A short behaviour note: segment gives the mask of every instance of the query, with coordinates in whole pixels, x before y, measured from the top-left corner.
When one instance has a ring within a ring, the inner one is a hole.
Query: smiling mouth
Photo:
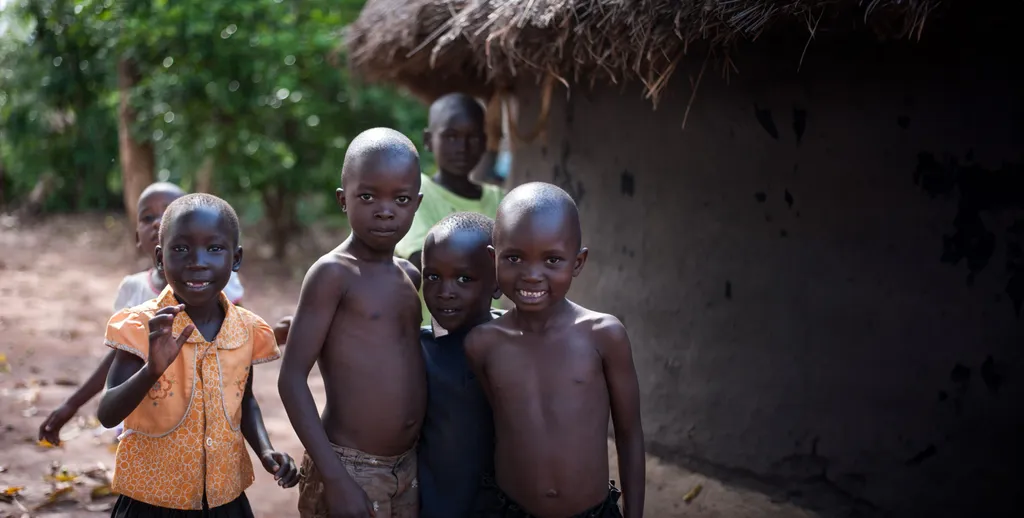
[[[208,281],[185,281],[185,286],[191,290],[202,290],[208,288],[212,283]]]
[[[455,314],[459,312],[461,310],[457,308],[443,308],[438,310],[438,311],[441,315],[450,316]]]
[[[548,291],[541,291],[523,290],[521,289],[517,291],[519,298],[525,302],[536,302],[542,299],[547,295]]]

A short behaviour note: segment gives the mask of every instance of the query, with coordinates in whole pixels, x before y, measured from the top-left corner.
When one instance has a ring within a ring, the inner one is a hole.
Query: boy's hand
[[[149,358],[147,364],[150,374],[157,379],[162,375],[178,355],[183,345],[191,335],[195,328],[194,324],[189,324],[176,339],[172,334],[173,322],[176,315],[184,309],[184,304],[174,306],[168,306],[157,311],[154,317],[149,320]]]
[[[292,322],[292,316],[287,316],[282,318],[275,324],[273,329],[278,346],[285,346]]]
[[[289,488],[295,486],[299,479],[299,472],[293,460],[287,453],[272,450],[268,450],[260,455],[260,459],[266,471],[274,476],[280,486],[284,488]]]
[[[78,407],[72,406],[65,402],[52,412],[40,425],[38,439],[47,441],[52,444],[56,445],[60,443],[59,435],[62,428],[78,411]]]
[[[325,494],[328,506],[329,518],[372,518],[376,516],[376,509],[362,488],[349,477],[346,477],[346,481],[339,487],[325,487]]]

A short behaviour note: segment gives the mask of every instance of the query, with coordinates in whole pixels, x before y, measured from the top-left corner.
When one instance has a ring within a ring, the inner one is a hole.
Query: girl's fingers
[[[181,334],[177,337],[176,342],[179,347],[183,346],[195,329],[195,324],[189,324],[183,330]]]

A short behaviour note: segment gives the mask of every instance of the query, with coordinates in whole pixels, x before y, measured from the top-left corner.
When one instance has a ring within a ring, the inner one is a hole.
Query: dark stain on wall
[[[957,388],[960,393],[966,392],[970,382],[971,373],[969,368],[958,362],[954,366],[950,374],[950,380]]]
[[[779,132],[773,119],[772,113],[770,109],[761,110],[755,102],[755,114],[756,118],[762,127],[773,139],[778,140],[779,136]]]
[[[993,357],[989,354],[982,364],[980,370],[980,375],[987,389],[993,394],[997,393],[1002,383],[1002,376],[997,370]]]
[[[568,166],[568,162],[571,155],[571,149],[568,139],[564,139],[562,143],[561,153],[558,161],[553,167],[552,183],[563,189],[573,198],[577,205],[582,205],[585,195],[585,189],[582,181],[576,180],[573,175]]]
[[[784,199],[790,209],[792,209],[795,200],[794,199],[791,193],[786,188],[784,195]]]
[[[760,191],[755,193],[755,198],[759,203],[763,203],[765,202],[767,198],[766,193]]]
[[[1024,301],[1024,214],[999,236],[984,223],[981,214],[988,212],[1009,210],[1018,211],[1024,210],[1024,164],[1003,164],[999,169],[987,169],[973,162],[973,151],[968,151],[966,162],[962,164],[954,157],[941,161],[929,152],[920,152],[912,180],[931,198],[948,198],[958,196],[956,213],[952,222],[953,232],[943,236],[941,261],[953,265],[965,262],[968,269],[967,284],[972,284],[977,275],[989,265],[1000,236],[1006,244],[1006,269],[1008,276],[1006,291],[1013,304],[1014,314],[1019,317]]]
[[[631,197],[634,195],[635,181],[634,177],[628,170],[624,170],[621,175],[621,185],[620,189],[622,194]]]
[[[808,114],[806,110],[799,107],[794,107],[793,112],[793,128],[798,147],[801,142],[806,129],[807,115]]]
[[[937,448],[930,443],[926,448],[919,452],[905,462],[906,466],[916,466],[921,464],[921,463],[937,454]]]
[[[728,301],[732,299],[732,285],[730,281],[726,281],[725,286],[725,297]]]
[[[897,118],[897,122],[900,127],[905,130],[908,129],[910,122],[910,117],[906,115],[902,115]]]

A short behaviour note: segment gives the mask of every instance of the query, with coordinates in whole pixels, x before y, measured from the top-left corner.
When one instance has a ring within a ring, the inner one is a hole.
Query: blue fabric
[[[435,338],[428,327],[421,331],[421,345],[424,355],[428,381],[428,395],[427,410],[418,447],[418,480],[420,495],[420,518],[466,518],[471,515],[482,477],[493,474],[494,441],[493,420],[489,404],[466,359],[463,348],[466,330]]]
[[[511,154],[507,151],[500,151],[497,155],[494,167],[494,174],[503,180],[508,178],[511,164]]]

